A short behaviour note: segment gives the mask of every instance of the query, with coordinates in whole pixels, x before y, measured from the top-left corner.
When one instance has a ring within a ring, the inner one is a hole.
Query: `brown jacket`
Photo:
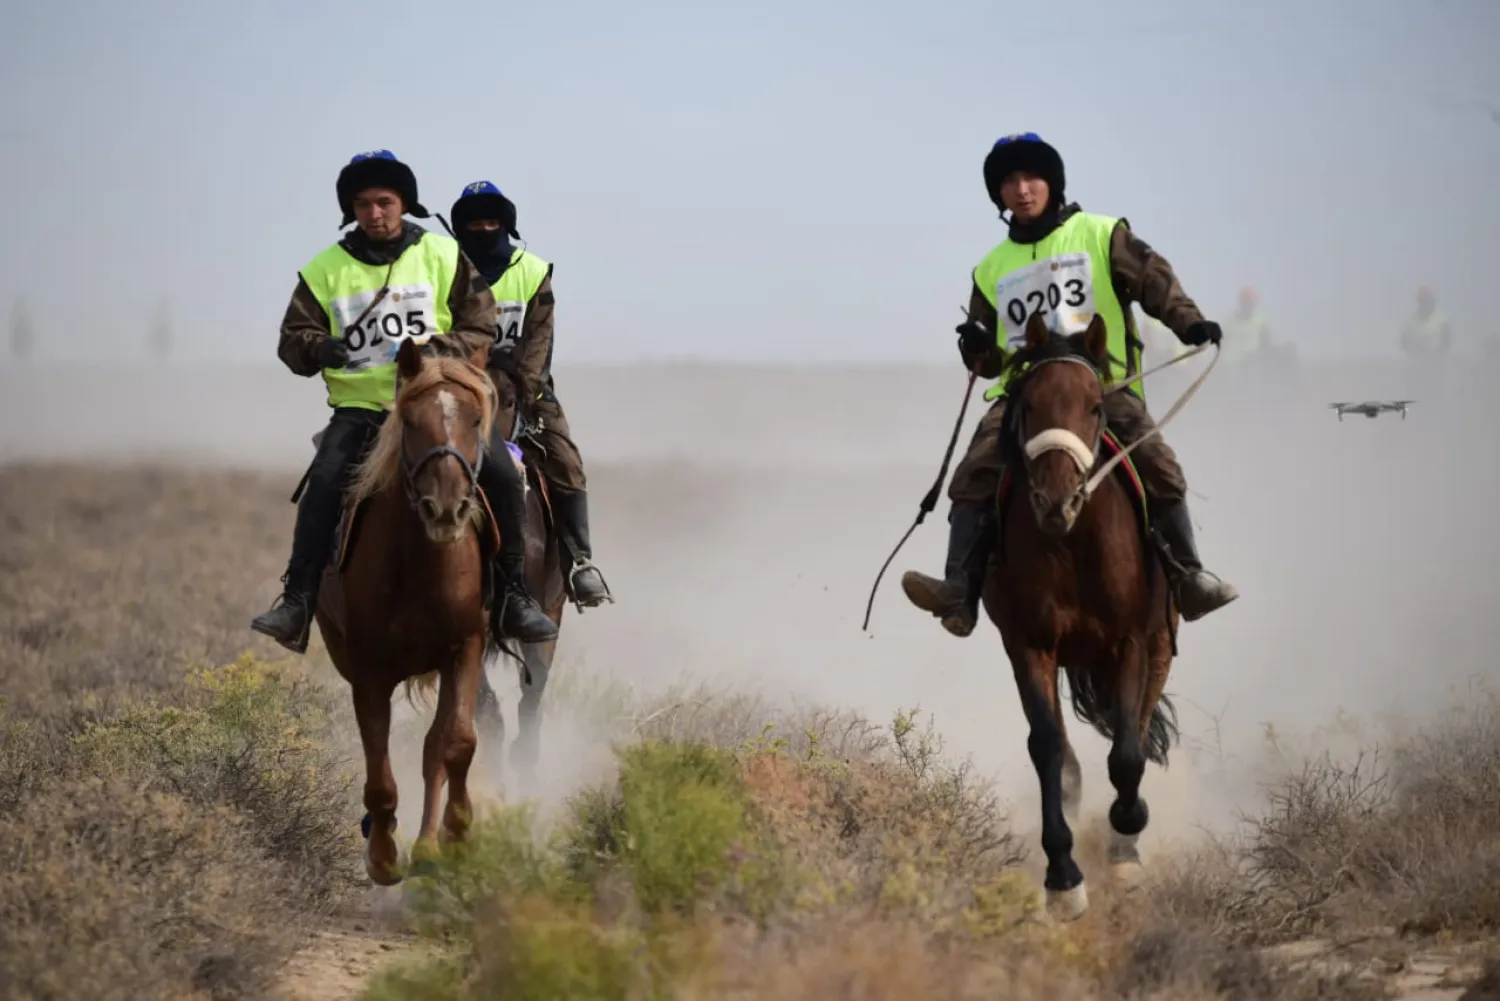
[[[512,349],[519,374],[524,384],[520,387],[527,400],[535,400],[539,394],[554,389],[551,371],[554,337],[554,317],[555,299],[551,284],[552,266],[549,265],[547,274],[526,306],[522,328],[517,344]]]
[[[461,250],[447,304],[453,320],[446,336],[461,339],[467,352],[486,349],[493,343],[497,328],[495,302],[488,284]],[[317,359],[317,347],[332,334],[327,314],[300,275],[281,325],[278,356],[294,374],[310,378],[323,370]],[[339,242],[357,259],[370,264],[388,264],[417,241],[425,230],[407,221],[402,237],[388,245],[373,244],[356,228]]]
[[[1130,230],[1128,223],[1122,218],[1113,229],[1110,252],[1111,280],[1125,318],[1128,339],[1139,346],[1140,340],[1130,306],[1131,301],[1139,303],[1146,314],[1164,324],[1181,340],[1192,324],[1205,320],[1203,314],[1184,291],[1169,262]],[[970,318],[992,332],[1000,326],[996,310],[977,286],[972,285],[969,309]],[[1002,358],[998,346],[978,360],[978,373],[981,378],[992,379],[999,377]]]

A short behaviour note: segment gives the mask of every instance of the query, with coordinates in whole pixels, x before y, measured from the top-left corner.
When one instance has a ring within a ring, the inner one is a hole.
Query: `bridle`
[[[1212,346],[1215,354],[1210,362],[1153,427],[1134,442],[1118,451],[1101,465],[1097,462],[1105,425],[1102,415],[1092,448],[1073,432],[1059,428],[1047,429],[1022,444],[1028,474],[1031,461],[1046,452],[1059,450],[1067,452],[1083,475],[1094,470],[1071,497],[1069,503],[1081,507],[1110,473],[1142,444],[1159,435],[1198,391],[1219,360],[1221,349],[1218,345],[1201,344],[1161,364],[1129,376],[1116,382],[1106,383],[1098,368],[1083,357],[1071,355],[1045,359],[1030,366],[1026,375],[1045,365],[1057,362],[1069,362],[1086,366],[1100,382],[1105,395],[1123,390],[1148,376],[1196,356]]]
[[[1079,509],[1093,491],[1087,474],[1097,463],[1107,422],[1101,406],[1097,415],[1096,428],[1090,443],[1069,429],[1059,427],[1047,428],[1022,442],[1023,466],[1029,477],[1033,463],[1043,455],[1053,452],[1062,452],[1071,460],[1084,480],[1069,498],[1068,506]],[[1103,379],[1095,365],[1078,355],[1066,355],[1042,360],[1030,366],[1026,374],[1028,379],[1039,369],[1049,364],[1070,363],[1086,368],[1103,389]],[[1016,430],[1023,431],[1024,410],[1016,415]]]
[[[477,459],[472,464],[463,453],[451,444],[446,443],[429,448],[415,463],[409,462],[404,447],[401,452],[400,466],[406,495],[410,504],[416,508],[420,498],[416,484],[416,478],[429,463],[444,456],[454,456],[460,463],[468,480],[466,499],[474,500],[479,490],[478,473],[482,466],[486,447],[482,440],[478,442]]]

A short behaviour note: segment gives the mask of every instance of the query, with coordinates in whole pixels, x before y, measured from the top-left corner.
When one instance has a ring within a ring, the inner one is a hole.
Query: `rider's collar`
[[[425,232],[424,228],[408,220],[404,220],[402,234],[393,241],[378,243],[371,240],[356,226],[339,243],[351,256],[362,263],[372,265],[389,265],[399,258],[404,252],[419,241]]]
[[[1013,214],[1009,226],[1009,240],[1019,244],[1034,244],[1042,241],[1081,209],[1077,202],[1065,204],[1061,209],[1050,209],[1031,223],[1015,222]]]

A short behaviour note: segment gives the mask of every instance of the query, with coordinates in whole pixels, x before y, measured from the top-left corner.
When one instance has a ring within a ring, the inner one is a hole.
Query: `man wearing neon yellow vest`
[[[495,305],[489,286],[451,237],[432,233],[402,216],[429,217],[420,203],[414,173],[387,149],[356,155],[337,177],[336,194],[344,217],[339,227],[358,226],[303,267],[283,320],[278,355],[295,375],[324,377],[332,413],[312,461],[298,507],[291,557],[283,580],[284,592],[270,610],[252,620],[252,628],[297,653],[305,653],[322,573],[332,550],[344,493],[353,466],[365,455],[395,398],[396,348],[404,337],[433,333],[460,340],[469,354],[494,343]],[[498,561],[507,592],[496,600],[494,629],[532,643],[555,639],[558,631],[526,590],[521,567],[524,556],[523,484],[513,462],[503,452],[478,467],[479,481],[500,524],[503,547]]]
[[[985,378],[996,378],[1011,345],[1021,342],[1029,315],[1046,307],[1066,334],[1081,331],[1096,312],[1106,320],[1109,354],[1125,362],[1111,373],[1116,379],[1140,370],[1140,342],[1128,304],[1134,301],[1189,346],[1221,342],[1220,326],[1206,319],[1183,290],[1169,263],[1131,231],[1126,220],[1088,213],[1066,200],[1064,164],[1057,150],[1030,131],[997,140],[983,164],[986,189],[1009,227],[1008,237],[974,268],[968,321],[958,327],[960,353],[966,367]],[[1004,381],[985,393],[994,403],[982,419],[950,485],[950,531],[944,579],[911,571],[902,576],[903,589],[913,604],[935,615],[952,635],[968,636],[976,623],[988,555],[994,544],[996,502],[1002,473],[999,445],[1005,406]],[[1186,484],[1173,450],[1156,435],[1131,453],[1147,491],[1151,517],[1171,552],[1167,573],[1185,619],[1193,621],[1236,599],[1238,591],[1202,568],[1185,499]],[[1153,425],[1139,383],[1105,396],[1107,424],[1126,445],[1140,439]]]
[[[581,607],[594,607],[612,599],[601,572],[592,563],[585,476],[581,456],[556,393],[551,369],[554,340],[554,295],[551,282],[553,265],[528,250],[515,247],[510,240],[519,238],[516,206],[492,182],[476,180],[465,188],[450,209],[455,235],[490,287],[497,304],[498,332],[491,354],[491,367],[515,374],[522,399],[532,401],[531,414],[540,421],[540,439],[545,453],[541,470],[549,482],[551,499],[559,520],[563,546],[571,560],[565,583],[571,596]]]

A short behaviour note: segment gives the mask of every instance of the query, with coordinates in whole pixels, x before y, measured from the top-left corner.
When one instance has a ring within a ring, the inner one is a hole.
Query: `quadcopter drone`
[[[1358,413],[1372,419],[1378,416],[1381,412],[1394,411],[1399,411],[1404,421],[1409,406],[1418,401],[1410,400],[1397,400],[1395,401],[1367,401],[1359,403],[1337,402],[1329,404],[1330,408],[1336,410],[1341,422],[1345,413]]]

